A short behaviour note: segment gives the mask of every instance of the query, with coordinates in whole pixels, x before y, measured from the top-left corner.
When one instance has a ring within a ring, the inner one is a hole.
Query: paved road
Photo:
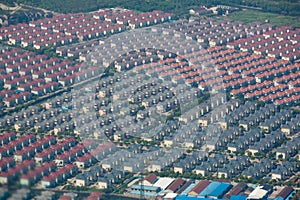
[[[24,9],[24,7],[29,8],[40,10],[42,10],[44,12],[50,12],[54,14],[55,15],[61,14],[53,11],[52,11],[42,8],[34,6],[27,5],[23,4],[15,4],[15,6],[13,7],[8,6],[2,3],[0,3],[0,8],[3,10],[13,11],[9,14],[13,14],[17,11],[21,9]]]
[[[42,8],[40,7],[27,5],[25,4],[19,4],[23,7],[26,7],[34,9],[41,10],[45,12],[50,12],[54,14],[55,15],[62,14],[57,12],[56,12]]]
[[[20,6],[11,7],[6,5],[2,3],[0,3],[0,8],[3,10],[8,10],[13,11],[19,9]]]

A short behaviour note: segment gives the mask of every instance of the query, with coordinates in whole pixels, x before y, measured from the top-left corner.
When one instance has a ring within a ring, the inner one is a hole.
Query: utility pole
[[[175,10],[176,14],[178,14],[180,9],[181,9],[181,0],[174,0],[176,1],[175,6]]]
[[[140,186],[141,186],[140,189],[140,199],[143,200],[144,200],[144,177],[140,174],[138,175],[141,177]]]

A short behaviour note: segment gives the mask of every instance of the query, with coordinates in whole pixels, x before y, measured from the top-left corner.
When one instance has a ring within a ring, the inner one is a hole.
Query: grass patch
[[[0,8],[0,15],[5,15],[9,14],[9,11],[5,10],[4,10]]]
[[[254,22],[258,21],[263,23],[267,23],[266,22],[267,19],[271,25],[272,24],[278,26],[284,26],[288,25],[289,26],[300,27],[300,17],[298,16],[296,17],[270,13],[261,11],[247,10],[243,10],[241,11],[237,11],[230,14],[227,17],[232,20],[237,21],[250,22]]]

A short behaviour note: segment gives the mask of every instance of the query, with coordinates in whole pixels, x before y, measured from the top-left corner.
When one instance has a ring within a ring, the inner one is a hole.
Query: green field
[[[277,26],[285,26],[287,25],[296,27],[300,27],[300,17],[298,16],[288,16],[275,14],[261,11],[247,10],[242,10],[244,11],[239,11],[229,14],[228,18],[234,20],[234,21],[253,22],[257,21],[265,23],[267,19],[269,22],[270,23]]]

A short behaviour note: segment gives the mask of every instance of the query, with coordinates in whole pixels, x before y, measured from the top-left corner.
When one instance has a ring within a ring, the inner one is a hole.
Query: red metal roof
[[[210,182],[206,180],[203,180],[199,182],[190,192],[192,192],[198,194],[202,192],[210,183]]]
[[[154,183],[156,181],[157,177],[156,175],[152,173],[153,174],[148,174],[150,175],[146,176],[144,180],[149,181],[147,182]]]
[[[182,186],[185,182],[185,180],[181,178],[178,178],[180,179],[176,179],[170,186],[168,186],[167,190],[171,190],[171,191],[175,192],[182,187]]]
[[[294,191],[293,187],[289,186],[287,186],[276,196],[278,197],[282,197],[280,198],[286,199],[291,193],[292,192]]]

